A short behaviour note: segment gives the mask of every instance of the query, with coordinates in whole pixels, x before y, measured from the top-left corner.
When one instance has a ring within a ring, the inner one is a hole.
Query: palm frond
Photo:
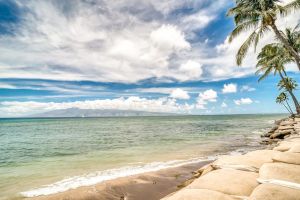
[[[259,25],[259,21],[257,20],[253,20],[251,21],[247,21],[241,24],[236,26],[236,27],[232,32],[229,37],[229,42],[233,42],[231,41],[240,34],[241,34],[241,32],[247,31],[257,27]]]
[[[245,57],[250,47],[253,43],[255,40],[257,36],[257,34],[255,30],[254,32],[252,32],[248,38],[242,45],[239,49],[238,52],[236,56],[236,63],[240,66],[242,63],[242,61]]]

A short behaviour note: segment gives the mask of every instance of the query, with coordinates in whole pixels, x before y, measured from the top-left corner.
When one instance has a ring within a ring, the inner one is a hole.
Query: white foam
[[[216,157],[211,156],[207,159],[199,158],[187,160],[176,160],[165,162],[156,162],[148,164],[143,165],[126,167],[115,169],[106,170],[73,177],[62,180],[52,184],[43,186],[40,188],[34,189],[29,191],[21,192],[21,195],[25,197],[34,197],[44,195],[48,195],[66,191],[68,190],[77,188],[83,186],[89,186],[97,184],[105,181],[128,176],[135,175],[143,173],[156,171],[169,168],[178,167],[186,164],[190,164],[197,163],[203,161],[207,161],[215,159]]]

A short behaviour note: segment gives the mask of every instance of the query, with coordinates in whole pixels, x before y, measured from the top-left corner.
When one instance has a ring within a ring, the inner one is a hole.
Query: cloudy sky
[[[13,117],[24,116],[47,111],[74,107],[90,109],[117,109],[200,114],[269,113],[285,112],[281,106],[275,104],[274,100],[278,93],[275,88],[278,81],[278,77],[271,77],[259,83],[254,75],[256,52],[250,51],[241,68],[235,65],[235,53],[249,33],[245,33],[229,44],[227,38],[234,26],[232,18],[225,17],[227,9],[233,6],[235,2],[228,0],[141,0],[0,0],[0,117]],[[282,29],[295,26],[299,22],[300,12],[278,20],[277,25]],[[299,74],[294,65],[288,66],[289,75],[299,81]],[[258,46],[274,41],[274,35],[269,33]]]

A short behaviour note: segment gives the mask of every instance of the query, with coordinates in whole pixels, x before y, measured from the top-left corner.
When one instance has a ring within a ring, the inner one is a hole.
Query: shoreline
[[[190,200],[264,200],[299,200],[300,196],[300,116],[287,118],[275,122],[274,127],[262,136],[269,138],[261,142],[268,145],[265,150],[261,150],[251,151],[243,155],[238,156],[222,156],[212,163],[199,169],[196,177],[188,182],[185,187],[178,191],[170,194],[160,200],[181,200],[185,199]]]
[[[283,184],[292,185],[296,183],[292,181],[300,179],[300,174],[293,174],[292,178],[280,180],[283,176],[276,174],[272,180],[269,172],[261,172],[262,169],[275,166],[275,173],[281,172],[276,168],[278,164],[288,168],[292,164],[295,169],[294,162],[300,162],[300,151],[288,153],[287,143],[300,146],[300,117],[295,120],[288,118],[279,121],[275,121],[275,126],[268,133],[264,133],[261,137],[271,137],[272,140],[265,143],[266,139],[262,139],[263,149],[252,150],[244,154],[228,154],[218,156],[216,160],[197,162],[155,171],[137,174],[106,181],[94,185],[81,187],[54,194],[27,198],[21,198],[27,200],[63,200],[67,199],[82,200],[142,200],[172,200],[191,199],[207,200],[211,199],[216,200],[236,200],[240,199],[271,200],[297,200],[300,193],[300,184],[296,182],[297,191]],[[294,157],[287,162],[284,154],[288,155],[292,154]],[[274,180],[281,183],[278,185],[271,183]],[[287,192],[290,193],[288,198],[285,198]],[[274,138],[275,134],[281,138]],[[262,177],[261,173],[267,173]],[[290,130],[289,135],[286,130]]]
[[[133,199],[154,200],[160,199],[169,194],[177,191],[180,189],[180,185],[194,176],[194,172],[200,168],[214,161],[212,160],[210,161],[203,161],[195,163],[187,164],[177,167],[173,167],[152,172],[148,172],[135,175],[128,176],[106,181],[94,185],[88,186],[83,186],[75,189],[71,189],[64,192],[57,193],[49,195],[45,195],[33,197],[24,197],[21,199],[28,200],[51,200],[70,199],[79,200],[83,199],[112,200],[129,200]]]

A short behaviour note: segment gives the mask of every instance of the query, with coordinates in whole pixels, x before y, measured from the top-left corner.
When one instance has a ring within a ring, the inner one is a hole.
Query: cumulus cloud
[[[229,83],[231,84],[224,84],[222,91],[222,93],[225,93],[223,94],[228,93],[236,93],[237,91],[237,84]]]
[[[157,47],[163,49],[167,51],[171,51],[171,52],[175,50],[189,49],[190,48],[190,44],[185,40],[185,36],[183,32],[177,27],[173,25],[167,24],[169,25],[163,25],[157,29],[151,32],[150,37],[150,38]]]
[[[238,49],[249,33],[243,33],[230,44],[227,39],[213,46],[199,38],[199,31],[202,31],[215,20],[219,18],[221,13],[230,6],[232,6],[232,2],[225,0],[210,1],[206,0],[187,0],[183,1],[173,0],[162,1],[158,0],[150,0],[140,1],[136,0],[128,1],[123,0],[115,1],[97,0],[93,1],[79,0],[66,1],[56,0],[51,1],[37,0],[22,1],[18,0],[12,0],[20,14],[18,24],[10,24],[9,28],[13,34],[0,35],[0,61],[1,71],[0,78],[33,78],[59,80],[87,80],[109,82],[119,82],[132,83],[153,78],[162,81],[170,80],[175,81],[185,81],[196,80],[211,81],[245,76],[253,73],[254,69],[256,53],[251,50],[242,67],[237,67],[234,58]],[[296,25],[300,18],[300,13],[298,12],[283,19],[279,18],[278,25],[280,29]],[[266,43],[274,40],[274,36],[270,31],[260,43],[258,50]],[[205,36],[208,41],[214,41],[213,37]],[[288,70],[295,70],[292,65]]]
[[[177,74],[174,74],[174,77],[179,80],[182,81],[195,80],[200,79],[203,72],[202,69],[202,65],[195,61],[189,60],[180,65],[180,66],[178,70]]]
[[[238,100],[234,100],[234,103],[237,105],[243,105],[252,104],[253,102],[254,101],[249,98],[242,98]]]
[[[129,83],[152,78],[163,80],[168,79],[182,81],[200,79],[202,74],[201,64],[191,54],[194,50],[193,44],[188,41],[186,34],[193,31],[183,25],[197,23],[198,28],[207,26],[214,18],[213,17],[226,1],[220,0],[218,4],[213,7],[209,1],[197,1],[189,0],[180,2],[175,0],[161,1],[156,0],[136,1],[87,1],[83,0],[65,1],[51,1],[35,0],[23,1],[15,0],[16,9],[21,10],[19,24],[11,24],[10,28],[14,34],[10,35],[1,35],[0,40],[0,56],[2,72],[0,78],[36,78],[60,80],[88,80],[108,82],[124,82]],[[190,7],[195,10],[190,13],[185,13],[174,18],[173,11]]]
[[[150,99],[133,96],[132,97],[100,100],[83,101],[67,102],[58,103],[54,102],[43,102],[29,101],[25,102],[13,101],[8,102],[8,101],[0,103],[0,112],[2,113],[2,117],[18,116],[22,116],[60,109],[76,108],[83,109],[109,109],[128,110],[132,110],[154,112],[159,112],[182,113],[189,112],[193,107],[193,105],[185,104],[178,104],[175,99],[171,98],[166,98]]]
[[[196,107],[199,109],[205,109],[205,104],[206,106],[207,102],[216,102],[217,100],[217,92],[211,89],[207,90],[203,92],[200,92],[198,97],[197,100]]]
[[[248,91],[246,92],[251,92],[256,90],[256,89],[247,85],[243,85],[241,88],[241,92]]]
[[[190,97],[187,91],[185,91],[179,88],[178,88],[174,90],[173,90],[170,95],[170,97],[177,99],[189,99]]]

